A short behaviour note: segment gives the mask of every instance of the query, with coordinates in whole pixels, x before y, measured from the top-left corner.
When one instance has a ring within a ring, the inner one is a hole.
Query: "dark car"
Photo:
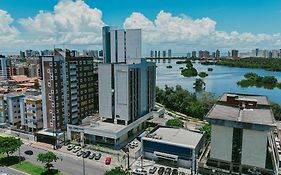
[[[158,175],[162,175],[164,173],[165,169],[164,167],[160,167],[158,170]]]
[[[96,154],[92,152],[89,156],[89,159],[94,159],[96,155]]]
[[[172,174],[173,175],[178,175],[178,170],[177,169],[173,169]]]
[[[99,160],[101,157],[102,156],[101,153],[97,153],[95,157],[95,160]]]
[[[165,171],[164,175],[165,174],[166,175],[170,175],[172,170],[171,168],[166,168]]]
[[[68,151],[70,151],[76,146],[72,145],[68,145],[67,148]]]
[[[83,155],[84,153],[84,151],[79,151],[76,155],[79,157]]]
[[[157,168],[158,167],[151,167],[149,170],[150,175],[151,174],[154,174],[156,172]]]
[[[26,150],[24,153],[28,155],[33,155],[33,151],[31,150]]]
[[[84,158],[86,158],[92,153],[90,151],[88,151],[84,152],[85,153],[81,156]]]

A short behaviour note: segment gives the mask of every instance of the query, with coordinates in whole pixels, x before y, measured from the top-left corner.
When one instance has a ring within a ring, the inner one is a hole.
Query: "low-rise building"
[[[196,172],[197,160],[204,148],[204,134],[197,132],[191,131],[186,129],[180,128],[159,127],[159,128],[149,134],[145,137],[142,137],[142,154],[144,158],[155,161],[159,163],[167,163],[175,166],[192,169],[194,173]]]

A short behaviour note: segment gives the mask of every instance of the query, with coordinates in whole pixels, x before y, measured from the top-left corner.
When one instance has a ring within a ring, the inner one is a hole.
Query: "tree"
[[[272,103],[271,106],[272,111],[276,120],[281,120],[281,106],[280,105],[276,103]]]
[[[166,122],[166,126],[176,127],[181,128],[183,127],[183,123],[180,119],[174,118],[176,119],[170,119]]]
[[[201,129],[200,127],[200,131],[205,132],[207,141],[209,141],[211,137],[211,125],[208,123],[209,124],[205,124]]]
[[[39,89],[40,87],[40,85],[38,80],[37,78],[34,82],[34,87],[35,89]]]
[[[130,172],[126,170],[124,170],[120,167],[116,167],[108,171],[106,171],[104,175],[130,175]]]
[[[200,91],[199,92],[204,90],[205,89],[205,85],[206,85],[204,81],[202,80],[204,79],[198,78],[197,78],[194,83],[193,85],[195,86],[193,87],[196,91]]]
[[[52,166],[51,162],[55,161],[59,159],[53,152],[48,151],[47,153],[42,153],[38,154],[37,159],[37,161],[39,161],[43,163],[46,163],[45,167],[48,169],[50,169]]]
[[[6,153],[9,158],[9,153],[12,153],[16,151],[23,143],[19,138],[11,137],[0,137],[0,153]]]

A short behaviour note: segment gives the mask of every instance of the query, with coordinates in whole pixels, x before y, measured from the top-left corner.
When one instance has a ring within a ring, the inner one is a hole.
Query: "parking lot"
[[[141,160],[141,158],[140,158],[131,166],[133,174],[145,175],[146,174],[165,175],[191,175],[191,170],[189,169],[175,167],[164,165],[162,165],[153,161],[145,159]]]
[[[101,152],[87,149],[81,148],[80,146],[76,146],[69,144],[71,145],[65,146],[64,146],[59,150],[61,151],[72,155],[82,159],[84,158],[85,161],[89,162],[93,161],[101,164],[110,166],[114,167],[115,166],[119,166],[126,163],[125,159],[124,161],[122,156],[119,156]]]

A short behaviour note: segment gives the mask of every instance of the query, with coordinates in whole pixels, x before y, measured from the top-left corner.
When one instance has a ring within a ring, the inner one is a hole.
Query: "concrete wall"
[[[100,117],[107,118],[112,118],[112,89],[111,84],[112,86],[111,71],[111,65],[109,64],[100,64],[98,68],[98,78],[99,84],[98,82],[99,94],[99,113]]]
[[[251,165],[256,167],[265,168],[266,157],[267,139],[267,134],[266,132],[251,130],[243,129],[243,135],[242,150],[242,154],[241,163],[247,165]]]
[[[212,125],[211,138],[211,150],[210,157],[216,159],[224,160],[227,161],[231,161],[232,155],[232,148],[233,132],[233,128],[222,126],[216,125]]]

